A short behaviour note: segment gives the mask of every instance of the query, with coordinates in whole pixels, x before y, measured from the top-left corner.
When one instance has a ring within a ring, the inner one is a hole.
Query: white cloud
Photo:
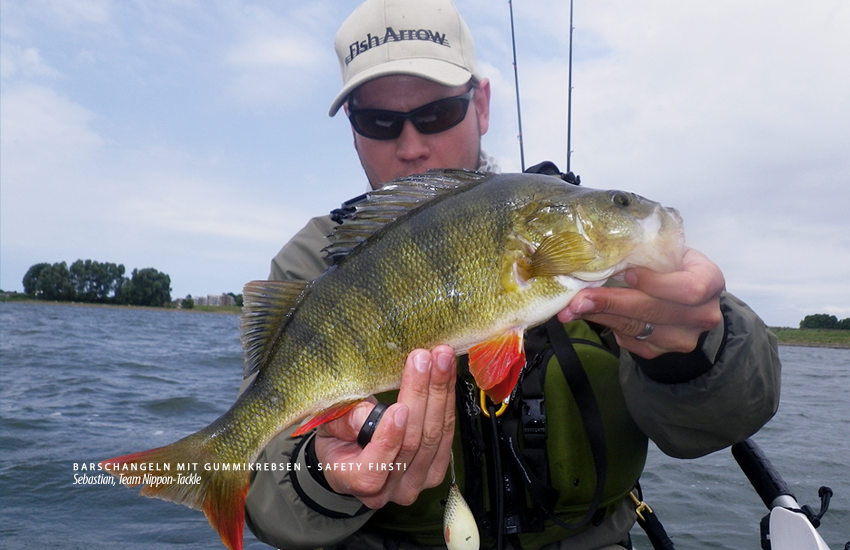
[[[87,178],[76,177],[83,171],[91,175],[92,171],[86,168],[104,142],[89,126],[94,117],[92,113],[46,87],[34,84],[4,86],[0,122],[2,167],[3,218],[4,226],[15,220],[28,225],[38,221],[46,222],[51,218],[46,213],[56,209],[60,219],[67,217],[67,208],[75,205],[80,189],[88,186]],[[3,241],[8,238],[4,230]]]
[[[327,6],[317,2],[312,6],[293,8],[284,16],[258,6],[247,7],[231,14],[239,30],[240,38],[225,51],[222,63],[235,74],[228,92],[243,104],[261,104],[284,105],[304,102],[311,96],[313,88],[327,76],[327,67],[333,67],[333,54],[329,44],[329,29],[318,22],[316,15],[327,10]]]
[[[577,4],[573,76],[572,167],[588,186],[626,188],[682,209],[690,241],[724,269],[730,288],[761,300],[759,309],[770,322],[792,324],[820,308],[850,308],[850,245],[845,211],[850,180],[850,133],[850,73],[843,69],[850,46],[850,7],[845,3],[792,4],[719,2],[689,3],[608,1]],[[515,6],[526,165],[549,159],[565,168],[566,125],[568,6],[558,3],[536,3],[534,9]],[[486,37],[492,63],[504,68],[505,76],[493,91],[494,117],[502,122],[502,134],[486,138],[506,168],[519,167],[510,51],[499,50],[499,40]],[[500,45],[510,44],[507,24]]]
[[[246,42],[239,45],[226,55],[225,62],[229,65],[240,68],[258,67],[267,68],[306,68],[316,63],[315,44],[305,43],[304,37],[298,37],[289,35],[281,36],[253,36]]]
[[[170,166],[163,172],[141,170],[132,174],[125,172],[124,177],[131,177],[134,181],[121,182],[124,188],[139,188],[144,185],[145,193],[134,193],[117,199],[112,217],[117,222],[140,227],[166,235],[173,235],[177,238],[182,234],[206,237],[212,240],[248,241],[269,245],[270,249],[279,244],[281,231],[297,231],[301,227],[288,224],[287,220],[297,219],[296,224],[303,221],[282,203],[266,204],[259,201],[247,200],[235,192],[233,182],[227,181],[222,182],[181,174],[187,167]]]
[[[108,23],[111,15],[112,7],[112,0],[3,0],[3,17],[13,22],[11,28],[4,20],[5,34],[28,33],[25,26],[17,27],[26,18],[36,22],[33,28],[44,27],[56,27],[64,30],[87,25],[103,25]]]
[[[92,23],[104,23],[108,21],[110,13],[111,4],[110,0],[39,0],[34,3],[39,11],[49,13],[58,18],[66,24],[71,25],[81,22]]]
[[[3,250],[3,289],[19,285],[24,272],[31,265],[41,261],[61,261],[68,258],[56,257],[55,249],[75,245],[79,240],[96,236],[80,229],[87,226],[89,217],[97,217],[101,195],[90,191],[98,186],[96,160],[103,141],[89,126],[95,115],[67,98],[44,86],[24,83],[3,86],[0,114],[0,156],[3,160],[0,164],[0,228],[0,240]]]
[[[340,84],[332,37],[354,5],[335,0],[296,3],[257,1],[126,3],[103,0],[4,0],[2,27],[2,205],[3,285],[17,284],[24,271],[9,264],[17,253],[22,262],[73,260],[87,253],[100,261],[122,261],[133,267],[174,265],[173,281],[207,281],[208,287],[175,289],[180,294],[237,289],[246,279],[264,275],[269,257],[309,216],[319,214],[362,189],[363,182],[344,120],[326,118],[326,108]],[[850,3],[825,0],[795,4],[768,2],[690,2],[603,0],[576,4],[572,144],[572,167],[588,186],[626,188],[682,209],[690,242],[722,267],[731,289],[750,302],[770,323],[795,325],[806,313],[846,311],[850,304],[850,245],[844,205],[850,200],[850,134],[850,73],[844,69],[850,45]],[[557,0],[515,3],[526,165],[549,159],[565,169],[568,3]],[[491,128],[483,143],[507,171],[520,169],[508,7],[485,0],[456,0],[475,35],[481,71],[492,83]]]
[[[42,77],[55,78],[61,75],[59,72],[45,64],[38,49],[33,47],[23,48],[15,44],[7,43],[3,43],[0,47],[0,77],[4,80],[16,78],[35,78]]]

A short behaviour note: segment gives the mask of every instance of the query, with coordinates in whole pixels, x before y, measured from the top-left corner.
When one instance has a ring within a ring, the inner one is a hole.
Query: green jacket
[[[644,467],[648,437],[664,452],[674,457],[691,458],[714,452],[752,435],[774,414],[778,406],[780,370],[775,338],[747,306],[726,292],[720,299],[725,322],[707,334],[701,348],[690,354],[669,354],[656,361],[637,360],[630,354],[620,350],[607,332],[596,333],[581,321],[566,325],[571,337],[590,342],[575,346],[592,386],[603,417],[609,472],[603,495],[604,520],[598,525],[567,532],[548,520],[544,532],[521,534],[520,539],[523,549],[554,548],[589,550],[612,546],[625,539],[636,517],[627,495]],[[259,471],[253,480],[246,501],[246,520],[257,538],[274,546],[292,550],[316,548],[445,548],[441,538],[442,501],[448,495],[448,479],[439,487],[423,492],[415,504],[407,508],[391,504],[377,511],[367,509],[355,498],[328,491],[309,471],[305,444],[284,434],[272,441],[257,460],[274,463],[291,462],[301,468],[295,472]],[[595,484],[593,461],[575,402],[553,357],[546,371],[544,391],[549,430],[546,445],[552,487],[560,491],[555,515],[567,523],[579,520],[587,509]],[[320,252],[335,224],[328,216],[313,219],[273,258],[270,278],[312,280],[327,268]],[[463,456],[459,436],[454,439],[456,462]],[[661,366],[669,373],[672,367],[673,377],[658,379]],[[458,474],[461,488],[465,467],[460,460]],[[492,546],[492,540],[484,538],[481,545]],[[693,363],[705,363],[709,367],[694,368]]]

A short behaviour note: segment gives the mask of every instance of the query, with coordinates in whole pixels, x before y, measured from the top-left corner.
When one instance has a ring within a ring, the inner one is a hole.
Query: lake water
[[[206,548],[224,548],[202,514],[171,503],[139,497],[135,488],[75,484],[76,467],[122,454],[168,444],[208,424],[231,405],[240,381],[242,360],[238,334],[238,316],[229,315],[6,302],[0,307],[0,545],[4,549],[60,548],[64,550]],[[820,531],[832,550],[841,550],[850,537],[850,350],[780,347],[784,367],[782,403],[777,416],[754,438],[777,467],[801,502],[818,508],[817,489],[826,484],[836,492]],[[654,508],[679,549],[759,549],[758,521],[767,511],[727,451],[688,461],[669,459],[653,448],[642,481],[647,502]],[[646,550],[652,548],[637,527],[634,547]],[[258,550],[270,548],[252,538],[247,529],[245,547]]]

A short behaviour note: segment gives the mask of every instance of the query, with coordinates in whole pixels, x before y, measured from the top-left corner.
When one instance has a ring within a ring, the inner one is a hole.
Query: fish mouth
[[[659,232],[659,239],[666,241],[670,245],[661,249],[667,253],[667,264],[669,267],[669,271],[677,271],[682,269],[685,250],[685,236],[683,220],[678,210],[671,207],[662,208],[666,216],[662,216],[662,226]]]
[[[676,208],[658,206],[652,214],[643,220],[644,237],[639,246],[634,249],[627,259],[629,264],[648,268],[659,273],[667,273],[681,270],[685,248],[685,237],[682,217]]]

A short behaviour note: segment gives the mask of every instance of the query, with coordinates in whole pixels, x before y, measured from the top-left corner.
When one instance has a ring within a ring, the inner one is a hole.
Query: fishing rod
[[[816,512],[809,506],[799,504],[780,475],[753,440],[747,439],[732,446],[731,451],[736,461],[770,512],[760,523],[762,550],[830,550],[816,530],[828,508],[833,492],[829,487],[821,487],[818,493],[821,500],[820,510]],[[566,174],[560,174],[564,179],[572,183],[579,183],[581,179],[571,173],[571,122],[572,84],[572,52],[574,24],[573,0],[570,0],[570,16],[567,113],[567,141]],[[659,521],[645,503],[635,501],[643,507],[638,509],[639,520],[654,548],[667,550],[675,548]],[[522,170],[525,170],[520,97],[512,0],[508,0],[510,16],[517,109],[518,133]],[[501,537],[503,527],[497,528],[497,548],[503,548]],[[497,513],[498,518],[503,518],[503,513]],[[844,550],[850,550],[849,541]]]
[[[512,1],[508,0],[510,14],[511,32],[513,56],[513,65],[515,80],[516,99],[517,105],[518,133],[518,138],[520,150],[521,164],[521,170],[525,172],[525,163],[523,141],[519,85],[517,62],[516,50],[515,31],[512,5]]]
[[[567,149],[566,172],[571,173],[571,156],[572,152],[571,147],[571,112],[572,82],[572,55],[573,33],[574,29],[573,20],[573,0],[570,0],[570,21],[568,64],[568,89],[567,112]]]
[[[572,93],[572,47],[574,26],[573,21],[573,0],[570,0],[570,24],[568,62],[568,86],[567,109],[567,138],[566,173],[560,174],[562,178],[571,183],[580,184],[580,178],[571,173],[571,115]],[[517,112],[518,132],[518,141],[520,150],[521,170],[526,171],[522,125],[520,92],[516,49],[515,26],[513,11],[512,0],[508,0],[510,17],[512,50]],[[553,163],[546,163],[553,167]]]

